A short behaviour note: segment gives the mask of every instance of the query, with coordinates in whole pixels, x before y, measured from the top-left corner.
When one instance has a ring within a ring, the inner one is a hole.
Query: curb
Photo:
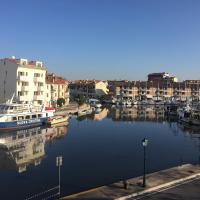
[[[114,200],[125,200],[132,197],[135,197],[147,194],[153,192],[157,190],[166,189],[164,188],[169,188],[169,187],[174,185],[175,186],[176,184],[183,183],[183,182],[191,180],[191,179],[200,178],[200,173],[195,174],[190,176],[187,176],[187,177],[176,180],[166,183],[162,184],[158,186],[153,187],[139,192],[133,193],[129,195],[117,198]]]

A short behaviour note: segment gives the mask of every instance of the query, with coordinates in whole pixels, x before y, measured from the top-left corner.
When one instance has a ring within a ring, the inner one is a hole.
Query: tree
[[[86,101],[85,97],[81,95],[79,98],[78,103],[79,105],[83,105]]]
[[[57,104],[60,108],[61,107],[65,104],[65,99],[63,98],[58,98],[57,100]]]

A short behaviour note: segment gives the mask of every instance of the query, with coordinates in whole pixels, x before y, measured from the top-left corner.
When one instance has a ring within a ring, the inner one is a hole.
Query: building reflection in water
[[[162,106],[158,107],[152,106],[136,106],[134,107],[129,107],[131,108],[125,107],[119,107],[113,108],[111,112],[112,114],[112,119],[115,121],[163,121],[165,118],[165,114],[164,107]]]
[[[198,163],[200,166],[200,127],[198,126],[192,126],[185,123],[179,123],[178,122],[177,127],[187,135],[185,136],[190,136],[191,138],[195,140],[195,144],[198,149],[199,154],[198,157]]]
[[[68,129],[68,125],[67,127],[66,123],[61,123],[63,124],[58,124],[58,125],[46,128],[45,141],[47,142],[51,141],[55,139],[59,139],[64,137],[67,133]]]
[[[59,126],[57,127],[52,127],[48,128],[44,127],[38,127],[24,130],[20,130],[11,132],[5,132],[0,134],[0,170],[16,170],[20,173],[26,171],[28,166],[31,164],[35,166],[39,165],[44,157],[45,155],[45,142],[53,139],[58,138],[61,136],[66,135],[67,131],[67,126]]]

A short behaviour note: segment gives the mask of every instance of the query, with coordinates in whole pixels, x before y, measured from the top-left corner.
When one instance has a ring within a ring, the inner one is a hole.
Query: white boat
[[[132,102],[128,100],[127,102],[126,100],[126,104],[127,106],[131,106],[132,104]]]
[[[45,106],[35,106],[28,104],[22,104],[14,103],[11,101],[4,104],[0,104],[0,130],[6,130],[23,128],[28,127],[38,126],[46,124],[49,117],[51,117],[54,115],[55,109],[45,110]]]
[[[90,107],[101,108],[102,106],[99,100],[95,99],[89,99],[89,104],[92,106]]]
[[[180,120],[182,122],[187,123],[191,125],[200,126],[200,109],[195,108],[191,108],[188,104],[186,107],[178,109],[177,113],[178,112],[179,121]]]
[[[132,104],[134,105],[138,105],[138,101],[137,100],[133,100]]]
[[[60,116],[62,115],[58,116],[49,117],[47,124],[52,125],[62,123],[67,122],[69,118],[68,116]]]
[[[87,109],[83,109],[85,110],[79,110],[78,112],[78,116],[82,116],[87,115]]]

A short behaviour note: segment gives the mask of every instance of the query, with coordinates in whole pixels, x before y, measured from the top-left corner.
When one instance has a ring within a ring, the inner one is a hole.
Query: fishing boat
[[[68,116],[60,116],[62,115],[58,116],[49,117],[48,120],[47,124],[49,125],[53,125],[67,122],[69,118]]]
[[[4,104],[0,104],[0,130],[7,130],[25,128],[30,127],[39,126],[43,125],[47,123],[48,118],[53,116],[55,111],[54,109],[49,110],[45,110],[45,106],[34,106],[30,104],[23,104],[13,103],[12,100]]]

